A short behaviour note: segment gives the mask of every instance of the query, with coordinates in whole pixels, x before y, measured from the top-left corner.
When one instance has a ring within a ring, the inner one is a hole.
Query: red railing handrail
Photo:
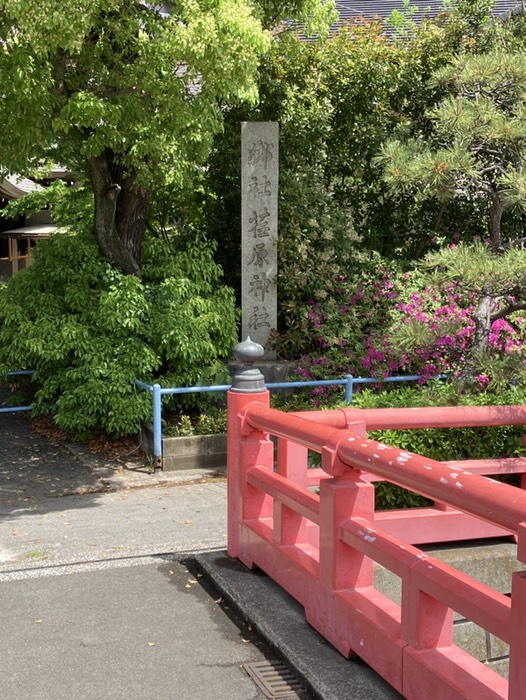
[[[320,510],[319,497],[303,488],[294,484],[284,477],[263,467],[254,466],[247,473],[247,482],[268,494],[300,515],[306,517],[312,522],[319,524],[320,520]]]
[[[297,414],[289,414],[254,403],[247,407],[246,420],[251,427],[294,441],[320,452],[328,445],[335,446],[339,460],[348,467],[367,471],[402,487],[465,512],[517,534],[519,525],[526,520],[526,493],[512,486],[465,471],[461,467],[451,466],[371,440],[351,431],[316,422]],[[504,421],[505,410],[493,413],[493,420]],[[350,409],[355,422],[359,423],[360,409]],[[488,411],[483,411],[484,420],[488,420]],[[522,413],[526,417],[526,409],[518,407]],[[450,423],[456,419],[450,417]]]
[[[246,417],[248,424],[252,427],[269,433],[273,435],[295,441],[315,451],[321,452],[324,446],[332,440],[340,439],[344,425],[335,426],[308,419],[303,415],[291,413],[284,413],[276,409],[267,408],[261,404],[255,403],[248,406]]]
[[[371,558],[400,577],[410,569],[414,572],[419,569],[423,570],[423,578],[429,570],[433,569],[432,587],[434,597],[438,600],[447,600],[449,605],[454,605],[454,610],[476,624],[484,625],[488,631],[509,643],[509,629],[511,610],[511,602],[508,597],[479,582],[474,587],[472,578],[430,555],[387,533],[377,526],[360,517],[350,519],[342,526],[341,539]],[[425,591],[428,586],[424,583],[421,589]]]
[[[457,406],[435,407],[395,408],[381,408],[365,409],[348,407],[334,410],[320,411],[298,412],[293,415],[337,428],[345,428],[349,422],[364,421],[368,430],[397,429],[486,427],[491,426],[526,425],[526,406],[520,405],[511,406]]]

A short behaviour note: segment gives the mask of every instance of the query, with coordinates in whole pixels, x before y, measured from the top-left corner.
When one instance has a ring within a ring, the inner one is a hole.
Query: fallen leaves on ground
[[[138,454],[138,443],[137,438],[132,436],[119,438],[114,438],[103,435],[95,435],[83,443],[91,452],[99,454],[114,460],[134,454]],[[55,424],[50,416],[30,417],[31,430],[37,434],[48,438],[52,443],[59,444],[64,441],[69,442],[75,442],[74,437],[61,429]]]

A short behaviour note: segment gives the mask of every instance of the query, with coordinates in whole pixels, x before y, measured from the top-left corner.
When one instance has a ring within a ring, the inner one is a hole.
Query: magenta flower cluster
[[[380,267],[357,281],[338,277],[335,293],[322,301],[312,300],[306,316],[306,329],[317,351],[303,357],[297,368],[297,374],[306,379],[319,379],[346,375],[384,377],[396,375],[419,374],[423,379],[457,370],[473,341],[475,328],[473,317],[477,297],[464,293],[460,285],[450,284],[444,288],[420,288],[407,273],[397,274]],[[501,318],[493,324],[489,341],[490,349],[497,355],[524,352],[526,323],[512,324]],[[485,386],[489,380],[487,376],[480,376],[480,385]],[[399,338],[411,338],[410,342],[401,342]]]

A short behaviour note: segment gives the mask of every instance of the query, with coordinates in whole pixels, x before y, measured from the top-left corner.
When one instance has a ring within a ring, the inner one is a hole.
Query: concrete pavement
[[[3,633],[0,637],[0,696],[6,700],[46,700],[169,699],[207,700],[215,695],[226,699],[253,700],[265,696],[240,665],[285,659],[297,674],[298,688],[285,697],[333,700],[393,700],[400,697],[362,663],[344,659],[305,623],[301,608],[263,574],[249,571],[223,554],[226,542],[226,481],[223,473],[189,472],[150,475],[139,460],[112,462],[77,445],[66,449],[30,432],[26,417],[0,415],[0,617]]]
[[[0,657],[3,663],[0,678],[0,696],[6,700],[136,700],[209,699],[215,692],[218,697],[236,700],[256,700],[263,697],[248,675],[240,668],[241,664],[264,661],[266,650],[244,625],[237,626],[182,563],[176,561],[138,566],[72,571],[66,575],[0,582],[2,631],[0,638]]]
[[[177,486],[163,486],[152,476],[152,487],[124,488],[114,492],[93,493],[49,499],[38,502],[31,510],[15,511],[2,517],[0,544],[0,580],[7,569],[118,558],[127,558],[160,553],[176,553],[181,559],[186,553],[226,547],[226,481],[188,484]]]

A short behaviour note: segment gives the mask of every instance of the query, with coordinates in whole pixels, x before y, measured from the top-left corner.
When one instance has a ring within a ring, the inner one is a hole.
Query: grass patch
[[[37,559],[44,559],[49,558],[50,554],[44,551],[35,550],[31,550],[27,552],[26,553],[26,557],[30,559],[36,560]]]

